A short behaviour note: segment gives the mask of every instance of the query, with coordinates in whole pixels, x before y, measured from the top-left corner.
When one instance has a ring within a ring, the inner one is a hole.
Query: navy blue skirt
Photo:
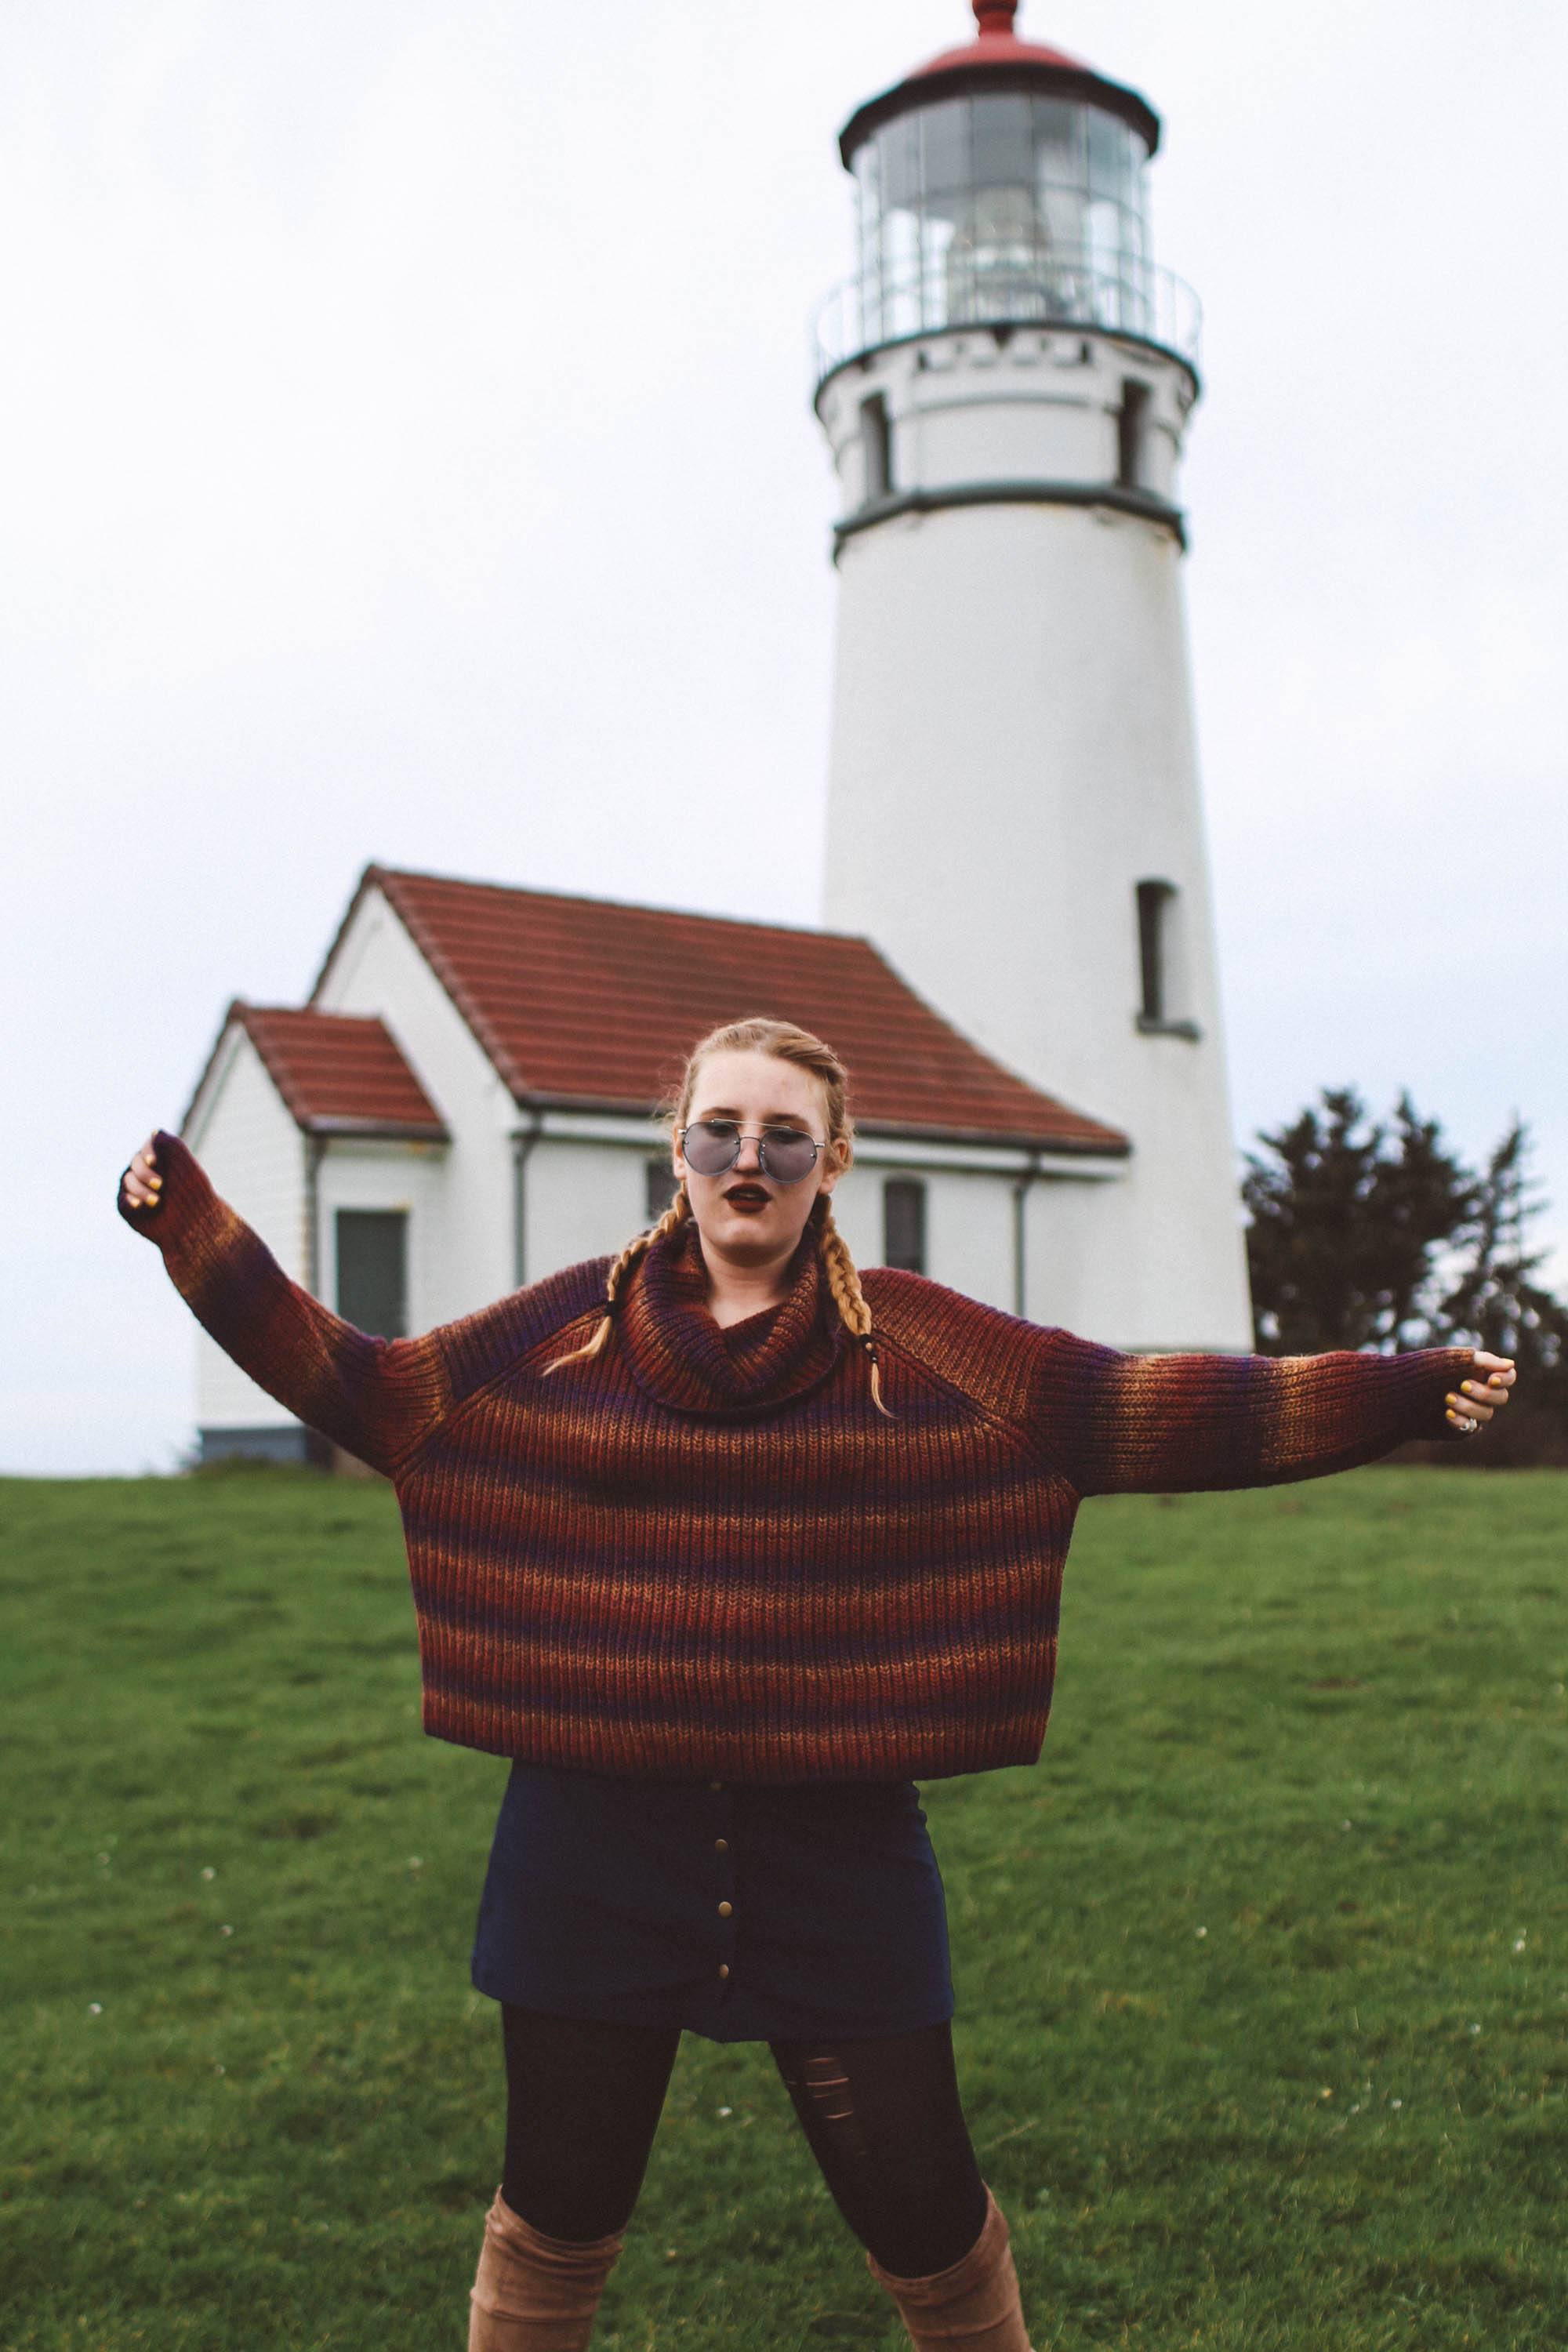
[[[718,2042],[867,2036],[920,2031],[953,2014],[943,1889],[914,1782],[823,1782],[773,1787],[646,1781],[516,1761],[498,1819],[473,1951],[473,1984],[488,1997],[558,2015],[691,2031]]]

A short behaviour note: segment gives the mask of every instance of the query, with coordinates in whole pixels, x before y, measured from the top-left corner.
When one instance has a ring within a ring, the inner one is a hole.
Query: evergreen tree
[[[1367,1122],[1366,1108],[1352,1088],[1324,1089],[1321,1111],[1309,1107],[1287,1129],[1258,1138],[1267,1156],[1249,1153],[1242,1193],[1249,1216],[1247,1244],[1258,1343],[1268,1353],[1306,1353],[1338,1348],[1396,1348],[1427,1343],[1439,1253],[1464,1234],[1477,1211],[1476,1181],[1445,1146],[1439,1123],[1420,1118],[1407,1095],[1401,1097],[1391,1126]]]
[[[1260,1134],[1243,1181],[1257,1342],[1265,1353],[1308,1353],[1335,1348],[1470,1345],[1516,1360],[1520,1392],[1474,1454],[1440,1441],[1411,1450],[1425,1458],[1501,1467],[1528,1463],[1568,1465],[1568,1308],[1539,1279],[1546,1254],[1530,1244],[1530,1228],[1544,1208],[1531,1174],[1529,1130],[1516,1118],[1478,1176],[1448,1150],[1437,1122],[1424,1120],[1403,1095],[1390,1122],[1371,1122],[1355,1091],[1340,1087],[1274,1134]]]
[[[1465,1262],[1436,1313],[1446,1340],[1471,1344],[1513,1358],[1538,1396],[1568,1388],[1568,1308],[1536,1279],[1547,1253],[1528,1247],[1528,1229],[1545,1207],[1531,1174],[1529,1129],[1517,1118],[1490,1156],[1477,1189],[1478,1200]]]

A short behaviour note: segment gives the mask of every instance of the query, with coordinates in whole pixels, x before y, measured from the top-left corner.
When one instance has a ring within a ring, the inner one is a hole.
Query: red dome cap
[[[1036,64],[1085,73],[1091,70],[1073,57],[1056,48],[1018,39],[1013,28],[1020,0],[971,0],[979,30],[974,43],[942,53],[916,71],[920,77],[961,66]]]
[[[1081,61],[1057,48],[1018,38],[1014,28],[1019,0],[971,0],[978,28],[973,41],[939,54],[909,77],[857,110],[840,135],[840,152],[847,168],[852,168],[854,152],[885,121],[947,97],[1022,90],[1044,96],[1059,96],[1099,106],[1126,121],[1145,142],[1152,155],[1161,137],[1159,118],[1139,93],[1105,79]]]

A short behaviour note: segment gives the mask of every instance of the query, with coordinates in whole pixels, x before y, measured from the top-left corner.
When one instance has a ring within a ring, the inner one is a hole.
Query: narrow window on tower
[[[661,1218],[673,1201],[679,1182],[669,1160],[666,1159],[657,1159],[647,1161],[645,1171],[645,1212],[647,1223],[651,1225]]]
[[[389,1339],[407,1336],[407,1212],[345,1210],[335,1213],[337,1310],[344,1319],[364,1333]]]
[[[884,1265],[889,1268],[924,1275],[926,1268],[926,1185],[921,1179],[887,1179],[883,1187]]]
[[[1135,1022],[1141,1031],[1196,1039],[1200,1034],[1196,1024],[1181,1013],[1182,971],[1179,956],[1179,906],[1176,887],[1163,879],[1146,879],[1136,884],[1137,929],[1142,1002]]]
[[[1146,383],[1130,379],[1122,381],[1122,403],[1117,414],[1118,437],[1118,481],[1121,486],[1134,488],[1145,487],[1145,446],[1147,438],[1150,388]]]
[[[863,470],[863,503],[869,504],[889,495],[894,486],[892,463],[891,427],[885,395],[877,393],[860,403],[860,432]]]
[[[1136,885],[1136,893],[1142,993],[1141,1021],[1147,1025],[1162,1025],[1166,1017],[1166,921],[1168,904],[1174,895],[1173,886],[1162,880],[1143,880]]]

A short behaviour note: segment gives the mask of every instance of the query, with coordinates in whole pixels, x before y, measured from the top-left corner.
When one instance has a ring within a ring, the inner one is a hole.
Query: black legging
[[[777,2042],[769,2045],[832,2196],[853,2234],[896,2276],[922,2276],[949,2267],[972,2249],[984,2225],[987,2200],[959,2101],[949,2025],[944,2022],[916,2033],[849,2041]],[[584,2243],[624,2229],[637,2202],[679,2046],[679,2032],[558,2018],[502,2004],[509,2098],[502,2195],[510,2209],[545,2235]]]

